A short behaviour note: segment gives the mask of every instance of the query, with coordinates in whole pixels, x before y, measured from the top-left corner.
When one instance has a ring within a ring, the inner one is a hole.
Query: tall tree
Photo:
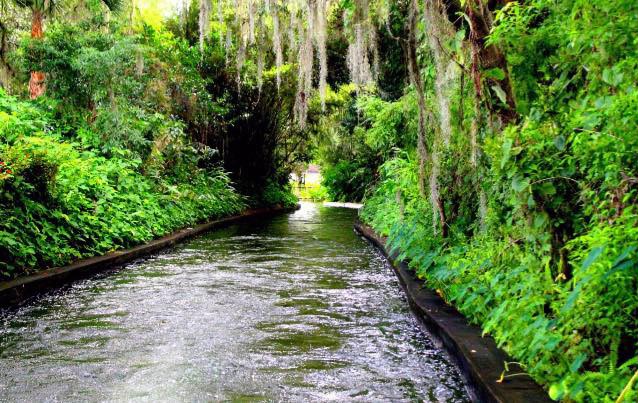
[[[51,14],[58,2],[54,0],[13,0],[17,5],[31,10],[31,39],[40,40],[44,37],[44,29],[43,25],[45,16]],[[46,91],[46,73],[39,71],[32,71],[29,83],[30,99],[35,99],[43,95]],[[121,0],[102,0],[102,3],[106,5],[109,10],[114,10],[121,5]]]
[[[0,88],[8,84],[4,81],[9,81],[5,78],[10,74],[10,69],[7,61],[6,56],[8,52],[8,38],[9,32],[3,21],[0,20]]]
[[[516,121],[518,117],[513,89],[505,56],[501,49],[497,45],[487,43],[487,39],[491,31],[493,23],[493,15],[486,0],[467,0],[466,5],[466,11],[470,24],[470,41],[472,45],[472,66],[475,89],[479,97],[483,97],[483,79],[497,97],[494,97],[502,102],[487,102],[487,106],[490,112],[496,114],[503,125]],[[495,2],[497,7],[501,6],[511,0],[500,0]],[[484,77],[484,72],[490,72],[489,76]]]

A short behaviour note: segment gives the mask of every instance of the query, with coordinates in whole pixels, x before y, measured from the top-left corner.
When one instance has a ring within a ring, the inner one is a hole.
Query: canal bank
[[[243,221],[260,218],[267,218],[275,215],[293,211],[300,206],[291,208],[281,207],[275,207],[246,210],[241,214],[210,221],[191,228],[186,228],[144,244],[128,249],[115,251],[105,255],[84,259],[67,266],[44,270],[35,274],[0,283],[0,308],[7,307],[18,304],[33,296],[43,292],[63,286],[73,281],[91,276],[102,271],[114,268],[135,260],[149,255],[188,239],[202,234],[211,230]]]
[[[507,403],[544,402],[552,401],[544,390],[510,357],[498,347],[491,337],[483,335],[480,328],[469,323],[466,318],[453,307],[445,303],[435,290],[429,289],[425,283],[417,278],[406,262],[398,259],[399,251],[392,253],[386,245],[386,239],[376,234],[371,227],[357,221],[354,226],[356,232],[366,239],[383,253],[393,268],[405,292],[410,305],[427,330],[439,340],[456,360],[467,379],[469,379],[478,399],[483,401]]]
[[[414,401],[471,402],[460,372],[450,358],[421,328],[409,309],[398,280],[381,255],[351,230],[357,212],[305,203],[294,213],[230,225],[189,240],[150,258],[76,282],[58,292],[49,293],[14,310],[0,314],[0,401],[80,400],[201,401],[236,400],[297,401]]]

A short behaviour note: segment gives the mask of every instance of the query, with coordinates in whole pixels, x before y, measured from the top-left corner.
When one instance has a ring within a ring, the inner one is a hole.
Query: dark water
[[[0,401],[305,401],[409,401],[464,402],[469,400],[459,374],[446,355],[424,336],[410,313],[397,281],[380,256],[351,230],[355,211],[304,204],[299,212],[258,223],[248,223],[213,232],[154,257],[40,298],[17,310],[0,314]]]

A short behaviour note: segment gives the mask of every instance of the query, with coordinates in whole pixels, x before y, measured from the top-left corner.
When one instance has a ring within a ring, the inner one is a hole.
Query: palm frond
[[[105,5],[112,11],[116,11],[120,9],[122,5],[123,1],[121,0],[102,0]]]
[[[45,13],[49,13],[52,12],[56,5],[56,2],[53,0],[13,0],[13,3],[19,7],[30,8],[34,10],[38,10]]]

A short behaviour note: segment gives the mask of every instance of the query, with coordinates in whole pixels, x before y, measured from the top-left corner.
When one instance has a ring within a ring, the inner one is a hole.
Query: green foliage
[[[374,191],[368,194],[360,217],[389,238],[390,246],[400,252],[417,274],[506,349],[536,380],[547,387],[552,398],[568,401],[615,401],[627,384],[624,401],[634,401],[637,396],[629,381],[638,366],[638,266],[637,241],[638,166],[635,156],[638,146],[638,100],[636,92],[638,48],[631,20],[638,16],[638,6],[632,1],[593,2],[536,0],[509,4],[496,14],[496,24],[488,43],[500,46],[508,57],[521,120],[497,133],[494,127],[480,126],[476,137],[482,145],[476,163],[471,162],[469,136],[472,121],[490,118],[476,115],[470,98],[456,94],[450,95],[451,112],[462,118],[453,122],[450,147],[439,151],[439,189],[450,234],[444,239],[434,228],[428,196],[419,192],[419,168],[414,155],[414,137],[398,137],[417,122],[414,112],[402,123],[397,107],[378,99],[359,99],[366,120],[360,124],[366,144],[385,152]],[[483,72],[484,78],[504,78],[504,70],[494,69]],[[485,199],[486,214],[481,218],[481,196]],[[426,178],[432,168],[428,161],[425,168]],[[431,70],[425,69],[425,80],[430,80]],[[391,152],[391,147],[398,147],[406,152]],[[433,88],[427,89],[430,99],[435,96]],[[431,139],[438,129],[430,127]]]
[[[46,120],[46,115],[0,92],[1,114],[11,109],[28,109],[32,115],[17,118],[6,126],[10,134],[28,128],[11,142],[5,141],[0,144],[0,160],[3,166],[0,181],[0,275],[6,278],[25,274],[48,267],[63,265],[78,258],[95,255],[141,243],[166,234],[176,229],[209,219],[239,212],[245,207],[244,201],[233,189],[227,175],[218,169],[206,171],[190,165],[188,169],[188,181],[180,180],[178,173],[151,178],[140,173],[143,161],[126,149],[117,149],[107,158],[76,143],[61,140],[55,133],[29,132],[31,128]]]
[[[492,336],[519,361],[525,363],[525,369],[543,383],[553,382],[552,397],[586,401],[591,396],[613,396],[619,393],[635,367],[635,360],[627,360],[632,354],[638,300],[636,296],[636,216],[623,217],[613,226],[601,226],[569,244],[570,260],[574,262],[574,279],[568,283],[554,278],[546,252],[530,243],[509,237],[481,235],[468,240],[446,244],[432,234],[431,210],[417,190],[418,167],[408,159],[396,158],[383,164],[381,181],[373,194],[367,199],[361,217],[379,232],[388,235],[391,247],[401,252],[400,257],[409,261],[420,277],[426,279],[430,287],[440,290],[445,299]]]
[[[27,133],[42,132],[46,129],[47,119],[49,114],[31,104],[19,102],[14,98],[6,96],[4,91],[0,88],[0,119],[0,140],[4,143],[12,143],[19,137]],[[48,113],[48,108],[45,109]]]
[[[270,181],[263,190],[261,197],[263,203],[267,205],[277,205],[288,208],[293,207],[297,205],[298,200],[292,191],[291,184],[283,185]]]
[[[12,277],[149,240],[178,228],[204,220],[237,212],[246,206],[278,205],[293,206],[297,201],[288,186],[281,186],[293,163],[307,159],[302,143],[309,141],[304,133],[288,127],[294,102],[293,69],[283,71],[280,92],[274,90],[274,72],[265,72],[263,94],[254,82],[247,81],[241,89],[236,84],[234,67],[227,63],[226,51],[217,40],[206,42],[203,53],[176,29],[176,35],[141,24],[132,33],[127,21],[115,20],[109,25],[102,19],[84,19],[77,24],[68,24],[62,12],[47,28],[47,36],[36,41],[26,37],[11,57],[17,81],[27,82],[31,70],[47,73],[47,96],[28,104],[0,92],[0,219],[0,269],[2,277]],[[233,188],[230,177],[248,197],[245,202]],[[248,62],[243,69],[256,69],[254,63]],[[89,13],[99,13],[91,2]]]
[[[189,126],[199,124],[204,114],[209,119],[223,114],[226,109],[222,100],[213,101],[207,91],[205,81],[196,69],[197,56],[184,47],[182,43],[167,35],[149,28],[139,36],[131,37],[115,33],[99,31],[86,33],[79,27],[60,24],[52,27],[44,40],[26,40],[19,53],[24,75],[33,70],[48,72],[48,95],[61,101],[58,106],[62,113],[63,123],[71,136],[79,136],[85,146],[98,148],[107,155],[114,149],[125,148],[134,152],[141,158],[146,158],[158,139],[164,138],[169,132],[172,137],[184,127],[169,116],[184,116],[185,123]]]
[[[375,178],[375,172],[381,160],[381,153],[366,143],[366,132],[359,127],[360,109],[371,103],[370,109],[379,109],[375,98],[369,97],[359,102],[355,96],[354,86],[350,85],[344,85],[335,92],[329,90],[327,96],[327,110],[313,126],[311,130],[316,141],[315,159],[321,162],[323,167],[322,174],[322,186],[326,189],[329,199],[335,201],[357,201],[362,200],[366,190],[371,186]]]
[[[281,67],[282,86],[275,86],[275,70],[264,71],[263,86],[257,86],[255,57],[262,49],[249,48],[238,70],[228,57],[239,50],[238,42],[222,47],[218,31],[205,41],[200,53],[196,0],[182,18],[167,23],[171,34],[142,25],[132,34],[117,21],[106,27],[103,21],[52,24],[44,40],[25,40],[15,55],[23,83],[33,70],[47,72],[49,99],[27,104],[0,93],[0,270],[5,278],[141,242],[185,225],[240,210],[245,204],[232,187],[225,168],[252,204],[294,205],[296,200],[286,182],[291,167],[314,159],[323,165],[324,184],[312,197],[346,201],[365,200],[362,218],[380,232],[422,278],[506,349],[554,398],[569,401],[612,401],[622,393],[625,401],[637,400],[631,377],[638,366],[638,211],[638,87],[638,41],[635,34],[638,6],[635,1],[532,0],[524,2],[483,2],[486,7],[497,7],[486,46],[505,55],[508,64],[477,70],[466,19],[468,2],[444,2],[448,12],[438,23],[435,15],[418,16],[416,57],[425,92],[421,109],[414,85],[406,85],[407,2],[369,2],[371,21],[386,28],[378,32],[379,88],[358,89],[346,84],[347,31],[340,24],[354,21],[359,2],[341,1],[333,9],[327,46],[330,67],[324,112],[318,98],[309,96],[308,130],[291,125],[296,95],[296,70],[292,63]],[[508,95],[498,84],[511,79],[517,106],[515,122],[504,128],[492,114]],[[422,144],[416,144],[420,110],[426,131]]]
[[[20,7],[26,7],[43,12],[47,13],[53,11],[58,5],[59,1],[51,0],[13,0],[13,3]],[[115,11],[119,9],[122,4],[122,0],[102,0],[102,3],[110,10]],[[92,0],[92,2],[97,2],[94,0]]]
[[[416,140],[416,126],[409,117],[417,114],[415,94],[411,92],[394,102],[385,101],[375,96],[362,96],[357,99],[357,107],[362,116],[362,120],[359,125],[368,129],[364,133],[365,142],[371,149],[380,154],[386,159],[390,158],[395,148],[408,149],[414,145]]]
[[[334,165],[325,169],[323,172],[322,184],[326,189],[330,200],[337,201],[357,201],[362,200],[367,187],[372,181],[374,172],[365,165],[360,165],[356,162],[342,161]]]
[[[304,200],[308,200],[318,202],[326,201],[330,199],[328,192],[325,187],[320,184],[310,184],[306,183],[304,186],[296,187],[293,183],[293,191],[298,198]]]

